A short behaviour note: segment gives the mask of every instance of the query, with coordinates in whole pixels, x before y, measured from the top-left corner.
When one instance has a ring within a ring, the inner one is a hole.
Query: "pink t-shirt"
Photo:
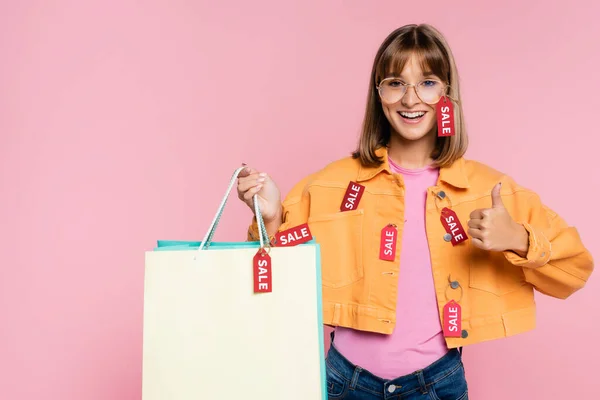
[[[360,331],[338,326],[335,331],[334,345],[349,361],[384,379],[390,379],[409,374],[430,364],[446,354],[447,350],[439,317],[433,280],[429,250],[425,227],[425,213],[427,189],[436,184],[439,172],[437,168],[405,169],[388,160],[392,171],[402,174],[405,186],[405,220],[404,229],[401,236],[402,248],[400,255],[400,270],[398,282],[397,309],[397,320],[395,330],[389,335]]]

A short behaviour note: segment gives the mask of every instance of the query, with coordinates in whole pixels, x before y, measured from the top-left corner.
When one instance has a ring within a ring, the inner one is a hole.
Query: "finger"
[[[473,228],[469,228],[467,231],[468,235],[472,238],[475,238],[480,240],[484,240],[485,236],[484,232],[482,230]]]
[[[470,219],[467,224],[470,228],[481,229],[484,227],[483,222],[484,224],[484,220],[482,219]]]
[[[472,211],[470,215],[470,219],[483,219],[484,215],[483,213],[484,209],[477,209],[473,211]]]
[[[472,238],[471,243],[472,241],[473,245],[480,249],[487,250],[489,249],[488,245],[482,240],[477,238]]]
[[[238,191],[243,192],[245,192],[250,189],[260,184],[264,184],[266,178],[257,174],[253,174],[245,178],[242,178],[238,180]]]
[[[245,201],[250,201],[255,194],[259,192],[262,188],[262,184],[259,184],[259,185],[252,188],[245,192],[243,196]]]
[[[480,219],[485,220],[489,218],[492,214],[493,213],[493,209],[487,208],[483,208],[485,209],[477,209],[470,213],[470,219]]]
[[[238,175],[239,178],[241,178],[249,176],[249,175],[257,173],[258,171],[248,166],[247,166],[243,169],[242,169]]]
[[[261,173],[255,172],[245,177],[238,178],[238,185],[240,184],[244,184],[248,182],[257,182],[255,181],[265,182],[267,177],[267,173]]]
[[[492,198],[492,207],[495,208],[500,208],[504,207],[504,205],[500,194],[501,188],[501,183],[497,183],[494,187],[491,194]]]

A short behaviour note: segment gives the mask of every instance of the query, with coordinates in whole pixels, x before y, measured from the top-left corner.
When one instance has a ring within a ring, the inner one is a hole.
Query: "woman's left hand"
[[[468,234],[472,239],[473,244],[480,249],[491,251],[504,251],[508,250],[513,251],[522,257],[526,256],[529,245],[528,233],[522,225],[515,222],[505,208],[500,195],[501,183],[498,183],[493,189],[491,194],[492,198],[492,208],[474,210],[470,215]]]

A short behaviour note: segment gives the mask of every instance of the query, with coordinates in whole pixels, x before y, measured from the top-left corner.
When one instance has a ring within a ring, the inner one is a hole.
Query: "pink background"
[[[445,33],[455,53],[462,80],[464,106],[471,140],[468,157],[485,161],[535,190],[579,232],[597,259],[599,255],[597,198],[599,191],[597,124],[588,120],[598,113],[599,7],[591,1],[549,2],[429,2],[427,7],[400,1],[223,1],[219,2],[100,0],[2,1],[0,5],[0,398],[13,400],[140,399],[144,252],[158,239],[200,240],[207,229],[233,170],[243,161],[272,174],[285,194],[297,180],[332,160],[349,154],[357,138],[372,59],[383,37],[398,26],[413,22],[431,22]],[[594,274],[586,288],[565,302],[538,295],[538,329],[532,333],[464,349],[467,372],[473,400],[589,398],[600,390],[595,364],[600,355],[597,339],[600,326],[600,282]],[[251,212],[232,195],[216,240],[243,240]]]

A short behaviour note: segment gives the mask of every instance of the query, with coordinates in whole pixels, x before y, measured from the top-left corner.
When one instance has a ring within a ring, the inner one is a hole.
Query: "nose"
[[[420,102],[420,100],[418,96],[417,97],[416,89],[414,86],[410,86],[406,88],[406,92],[404,94],[402,98],[402,103],[405,107],[409,108]]]

